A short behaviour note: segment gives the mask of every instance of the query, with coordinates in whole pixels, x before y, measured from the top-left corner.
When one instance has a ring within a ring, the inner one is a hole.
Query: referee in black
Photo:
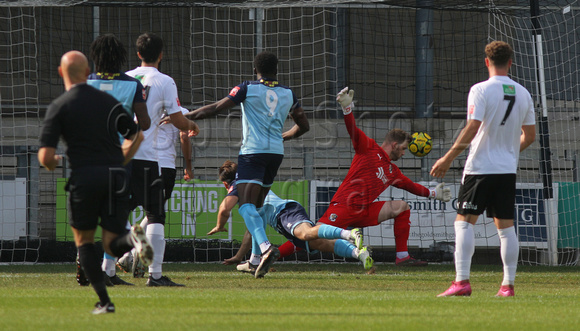
[[[123,166],[128,163],[138,149],[143,137],[136,124],[115,98],[86,84],[90,71],[87,58],[79,51],[69,51],[62,56],[58,72],[63,79],[66,92],[52,102],[47,109],[40,137],[39,162],[49,170],[54,170],[58,164],[61,157],[56,154],[56,148],[61,136],[67,145],[66,154],[72,171],[66,187],[69,194],[69,218],[82,267],[100,300],[95,306],[93,314],[115,313],[115,308],[108,295],[100,265],[100,259],[94,241],[94,237],[100,218],[103,248],[110,255],[119,257],[135,246],[145,262],[150,262],[153,257],[153,251],[142,229],[138,224],[129,231],[125,228],[129,212],[128,205],[129,198],[128,177]],[[121,146],[119,134],[125,139]]]

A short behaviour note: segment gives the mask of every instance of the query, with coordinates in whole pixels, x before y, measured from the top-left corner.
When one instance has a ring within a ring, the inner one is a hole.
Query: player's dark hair
[[[136,48],[145,63],[153,63],[157,61],[163,49],[163,43],[162,38],[153,33],[147,32],[140,35],[137,39],[136,44]]]
[[[390,143],[391,142],[398,142],[396,143],[401,144],[404,142],[410,142],[412,139],[411,135],[405,131],[401,129],[396,128],[388,132],[384,140]]]
[[[494,41],[488,44],[487,44],[485,48],[485,52],[486,56],[494,66],[501,67],[507,65],[509,60],[513,58],[513,50],[511,46],[507,43],[502,41]]]
[[[121,72],[121,67],[127,62],[127,52],[122,42],[113,34],[105,34],[98,37],[91,43],[89,51],[90,51],[90,56],[95,65],[96,72],[111,73],[116,73]]]
[[[254,67],[259,74],[264,77],[269,77],[267,78],[273,77],[277,75],[277,71],[278,59],[274,53],[266,51],[263,51],[257,55],[254,59]]]
[[[229,184],[235,180],[235,178],[237,170],[237,164],[232,161],[228,160],[224,162],[224,164],[218,169],[219,179],[220,181],[225,182]]]

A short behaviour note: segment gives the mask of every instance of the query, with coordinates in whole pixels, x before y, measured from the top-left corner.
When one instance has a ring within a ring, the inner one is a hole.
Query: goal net
[[[500,38],[511,43],[516,51],[512,76],[530,91],[537,102],[538,123],[543,122],[537,141],[521,155],[514,220],[521,244],[520,262],[534,264],[577,264],[580,244],[578,208],[579,198],[576,130],[578,126],[576,48],[576,2],[554,1],[538,10],[539,28],[533,26],[528,2],[434,1],[271,1],[195,3],[191,2],[113,2],[88,0],[69,6],[38,5],[0,8],[0,37],[7,41],[0,46],[2,133],[0,172],[2,184],[2,228],[24,228],[19,234],[2,231],[1,262],[74,260],[74,247],[67,221],[65,178],[69,169],[65,163],[50,173],[40,168],[36,160],[39,126],[47,105],[64,91],[56,71],[61,54],[75,48],[87,54],[91,41],[100,34],[113,33],[122,40],[132,55],[137,36],[146,31],[156,32],[164,39],[164,55],[160,70],[176,80],[182,105],[190,110],[222,99],[239,83],[253,79],[253,56],[262,50],[272,51],[279,56],[278,81],[294,90],[308,116],[311,131],[299,139],[285,143],[285,157],[272,190],[280,196],[300,202],[315,221],[321,217],[349,168],[354,152],[334,95],[346,85],[355,90],[357,126],[380,143],[391,128],[428,132],[433,138],[433,151],[422,159],[407,153],[397,164],[406,176],[431,188],[439,183],[427,174],[434,162],[447,151],[465,123],[467,94],[472,84],[487,79],[483,48],[488,41]],[[167,206],[167,261],[219,261],[233,256],[246,229],[236,207],[224,232],[206,235],[215,226],[219,205],[226,193],[216,171],[225,160],[236,160],[241,142],[240,108],[198,122],[203,132],[193,139],[194,183],[179,179]],[[391,187],[380,196],[380,200],[405,199],[411,207],[410,253],[431,262],[451,262],[453,258],[455,199],[446,204],[420,198]],[[499,263],[499,240],[493,221],[482,216],[476,227],[476,263]],[[365,243],[372,247],[375,261],[393,262],[395,257],[392,220],[364,230]],[[456,197],[466,153],[455,161],[445,180]],[[301,252],[284,259],[288,261],[345,261],[330,254],[308,254]],[[280,245],[286,240],[269,228],[269,240]],[[143,211],[138,207],[131,216],[132,221],[143,219]],[[136,56],[130,57],[126,70],[140,65]],[[178,155],[178,175],[183,173],[183,157]],[[541,29],[543,38],[539,49],[536,36]],[[23,258],[19,247],[34,254]],[[20,180],[22,194],[12,187]]]
[[[579,142],[577,132],[580,127],[578,103],[579,81],[577,42],[578,32],[578,1],[555,1],[535,7],[522,9],[500,9],[490,15],[490,40],[505,40],[514,46],[515,54],[512,76],[529,90],[534,98],[537,116],[537,144],[522,153],[518,181],[522,195],[517,197],[515,214],[521,249],[522,262],[549,264],[577,265],[579,257],[580,239],[579,215],[580,191],[578,161]]]
[[[36,162],[34,148],[37,144],[39,110],[38,87],[39,74],[36,59],[37,55],[36,24],[34,10],[30,8],[4,7],[0,9],[0,91],[0,135],[1,139],[0,150],[0,262],[25,262],[35,261],[38,257],[39,242],[39,212],[38,179],[30,181],[31,175],[38,174],[38,162]]]

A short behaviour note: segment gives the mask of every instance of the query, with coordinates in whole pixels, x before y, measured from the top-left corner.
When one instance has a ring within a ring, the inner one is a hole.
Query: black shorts
[[[175,185],[176,175],[176,169],[170,168],[161,168],[161,177],[163,181],[164,189],[164,201],[166,201],[170,199]]]
[[[163,194],[164,186],[163,181],[160,177],[158,163],[154,161],[139,160],[135,159],[131,161],[132,166],[131,175],[131,211],[138,206],[143,206],[150,223],[156,223],[165,224],[165,218]]]
[[[277,217],[276,231],[281,234],[293,243],[297,247],[307,250],[309,253],[309,248],[308,243],[295,237],[293,234],[295,227],[302,223],[308,223],[314,226],[313,222],[310,220],[308,215],[303,207],[299,203],[291,202],[286,204],[285,208],[281,211]]]
[[[80,230],[92,230],[97,228],[99,217],[101,220],[101,227],[113,233],[120,234],[126,233],[127,220],[130,212],[129,203],[129,177],[125,169],[121,167],[95,166],[89,166],[73,170],[65,188],[69,193],[68,203],[70,212],[69,217],[69,224],[74,228]]]
[[[256,154],[238,155],[238,164],[236,176],[236,184],[249,183],[253,183],[261,185],[263,187],[270,187],[272,184],[284,157],[285,156],[281,154],[260,153]]]
[[[516,174],[488,174],[486,175],[466,175],[459,190],[458,197],[458,207],[457,212],[461,215],[481,215],[485,209],[488,217],[493,217],[503,219],[514,219],[515,202]]]

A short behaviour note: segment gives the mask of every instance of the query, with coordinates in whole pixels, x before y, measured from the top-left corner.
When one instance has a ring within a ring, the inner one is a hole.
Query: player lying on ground
[[[362,233],[359,229],[345,230],[324,224],[315,224],[311,221],[303,207],[297,201],[281,199],[271,191],[266,196],[264,204],[258,211],[264,224],[268,224],[288,239],[297,247],[304,249],[311,254],[315,250],[326,252],[331,252],[342,257],[359,259],[364,265],[365,269],[371,269],[373,262],[367,247],[363,247]],[[228,230],[224,227],[234,206],[239,202],[235,181],[237,166],[234,162],[226,161],[220,168],[220,178],[229,192],[220,205],[216,227],[210,231],[208,235]],[[244,256],[248,252],[250,239],[252,241],[252,252],[250,260],[238,265],[238,270],[254,274],[256,269],[260,262],[260,252],[258,244],[247,232],[244,238],[245,243],[243,247],[246,251],[236,253]]]

